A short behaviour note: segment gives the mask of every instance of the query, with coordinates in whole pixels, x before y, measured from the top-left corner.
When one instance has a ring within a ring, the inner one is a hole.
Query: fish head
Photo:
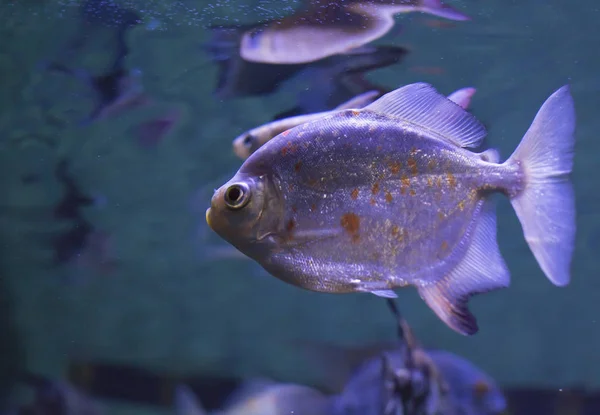
[[[242,59],[252,62],[263,62],[264,60],[262,54],[268,54],[271,48],[271,37],[268,36],[268,32],[265,32],[265,28],[261,27],[256,27],[244,33],[241,39],[240,48]]]
[[[273,242],[271,236],[277,235],[283,227],[284,209],[283,199],[274,182],[269,175],[254,175],[246,173],[238,173],[228,182],[216,190],[211,200],[211,206],[206,212],[206,220],[211,229],[228,242],[250,257],[254,257],[253,252],[264,252],[261,248]]]
[[[254,152],[260,147],[260,141],[258,136],[252,131],[248,131],[233,139],[233,151],[240,159],[245,160]]]

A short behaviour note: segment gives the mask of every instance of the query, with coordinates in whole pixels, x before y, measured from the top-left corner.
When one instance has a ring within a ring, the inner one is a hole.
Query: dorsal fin
[[[341,104],[335,108],[335,110],[358,109],[365,107],[366,105],[371,104],[377,95],[379,95],[379,91],[373,90],[372,91],[368,91],[358,95]]]
[[[431,85],[424,83],[415,83],[397,89],[385,95],[364,109],[397,118],[431,132],[460,147],[478,147],[486,135],[485,127],[472,115],[453,102],[436,91]]]

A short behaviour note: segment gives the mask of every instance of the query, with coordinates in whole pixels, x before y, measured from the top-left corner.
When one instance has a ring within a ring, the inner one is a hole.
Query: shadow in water
[[[5,263],[0,265],[0,411],[4,410],[8,404],[9,397],[16,383],[18,375],[23,369],[24,357],[20,345],[19,338],[14,316],[14,307],[6,281],[6,275],[8,275],[8,270]]]

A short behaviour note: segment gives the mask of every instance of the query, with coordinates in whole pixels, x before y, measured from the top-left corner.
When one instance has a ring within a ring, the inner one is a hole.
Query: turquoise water
[[[77,359],[114,362],[177,374],[222,374],[230,376],[269,376],[291,381],[318,384],[326,383],[324,371],[307,363],[297,339],[317,344],[365,345],[395,338],[389,315],[379,299],[369,295],[327,295],[308,292],[285,284],[267,275],[259,266],[236,255],[205,226],[204,214],[214,189],[226,181],[241,164],[231,150],[232,138],[294,105],[305,84],[292,82],[273,95],[224,100],[214,97],[217,68],[204,51],[208,24],[231,24],[285,16],[299,3],[232,0],[225,2],[120,2],[138,12],[144,22],[126,33],[126,69],[137,69],[148,102],[90,124],[81,123],[94,107],[94,97],[84,83],[74,77],[42,70],[40,62],[58,59],[96,74],[108,69],[115,46],[115,24],[81,33],[77,2],[16,2],[0,6],[0,82],[1,249],[2,360],[6,390],[21,369],[57,378],[64,375],[69,362]],[[513,210],[504,198],[498,203],[499,245],[513,276],[511,288],[474,298],[471,303],[482,330],[469,339],[452,332],[429,311],[413,289],[399,290],[401,308],[423,344],[444,348],[469,358],[505,386],[523,385],[566,389],[573,386],[600,387],[600,282],[600,188],[597,181],[600,92],[600,8],[594,2],[534,1],[462,1],[448,2],[473,18],[472,22],[457,22],[450,27],[431,17],[416,14],[397,17],[403,31],[388,34],[377,43],[407,46],[412,50],[404,62],[372,73],[369,78],[392,89],[413,82],[428,82],[445,94],[466,86],[477,87],[471,110],[489,129],[488,143],[507,157],[517,145],[544,99],[565,83],[570,83],[577,110],[576,156],[573,177],[577,201],[577,238],[571,284],[565,288],[553,287],[543,275],[528,248]],[[57,219],[53,213],[66,188],[56,179],[55,166],[66,159],[71,177],[94,202],[82,209],[83,218],[96,229],[90,245],[71,261],[54,267],[52,240],[65,233],[74,221]],[[140,130],[140,123],[160,117],[177,120],[172,129],[156,142]],[[77,52],[66,54],[66,46],[75,40],[83,40]]]

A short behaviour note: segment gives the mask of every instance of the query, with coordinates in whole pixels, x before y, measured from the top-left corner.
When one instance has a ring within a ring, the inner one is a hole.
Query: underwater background
[[[189,376],[247,378],[263,376],[279,380],[321,386],[330,381],[327,365],[315,361],[316,350],[349,350],[396,339],[393,321],[381,299],[367,294],[330,295],[301,290],[271,277],[259,265],[235,252],[206,226],[205,213],[214,190],[227,181],[242,164],[230,148],[233,138],[297,104],[299,94],[311,88],[305,79],[292,80],[272,94],[226,99],[215,94],[220,65],[206,51],[210,36],[208,25],[232,25],[279,18],[293,12],[302,2],[282,0],[176,1],[114,1],[123,9],[135,11],[140,21],[123,29],[123,14],[105,13],[106,2],[48,1],[4,1],[0,6],[0,390],[4,404],[13,404],[21,372],[66,379],[73,365],[83,361],[93,373],[93,362],[144,369],[167,379]],[[498,240],[512,277],[510,288],[472,298],[471,307],[482,329],[474,336],[464,337],[445,327],[420,299],[414,289],[397,290],[399,306],[421,342],[462,355],[490,374],[503,387],[559,390],[600,388],[600,187],[599,183],[600,125],[600,7],[596,2],[549,0],[500,1],[448,0],[449,4],[472,17],[472,21],[452,22],[419,13],[397,15],[397,30],[375,42],[406,47],[410,52],[400,63],[371,72],[366,77],[390,89],[415,82],[428,82],[445,95],[468,85],[478,88],[469,108],[488,127],[487,145],[498,148],[504,161],[516,147],[543,101],[563,84],[570,84],[577,112],[576,148],[573,176],[577,208],[577,236],[570,285],[559,289],[546,280],[524,240],[519,223],[507,199],[498,198]],[[98,99],[79,77],[48,69],[48,62],[58,61],[95,75],[108,71],[118,53],[137,88],[135,102],[105,117],[87,120]],[[106,401],[113,411],[172,411],[125,401]]]

